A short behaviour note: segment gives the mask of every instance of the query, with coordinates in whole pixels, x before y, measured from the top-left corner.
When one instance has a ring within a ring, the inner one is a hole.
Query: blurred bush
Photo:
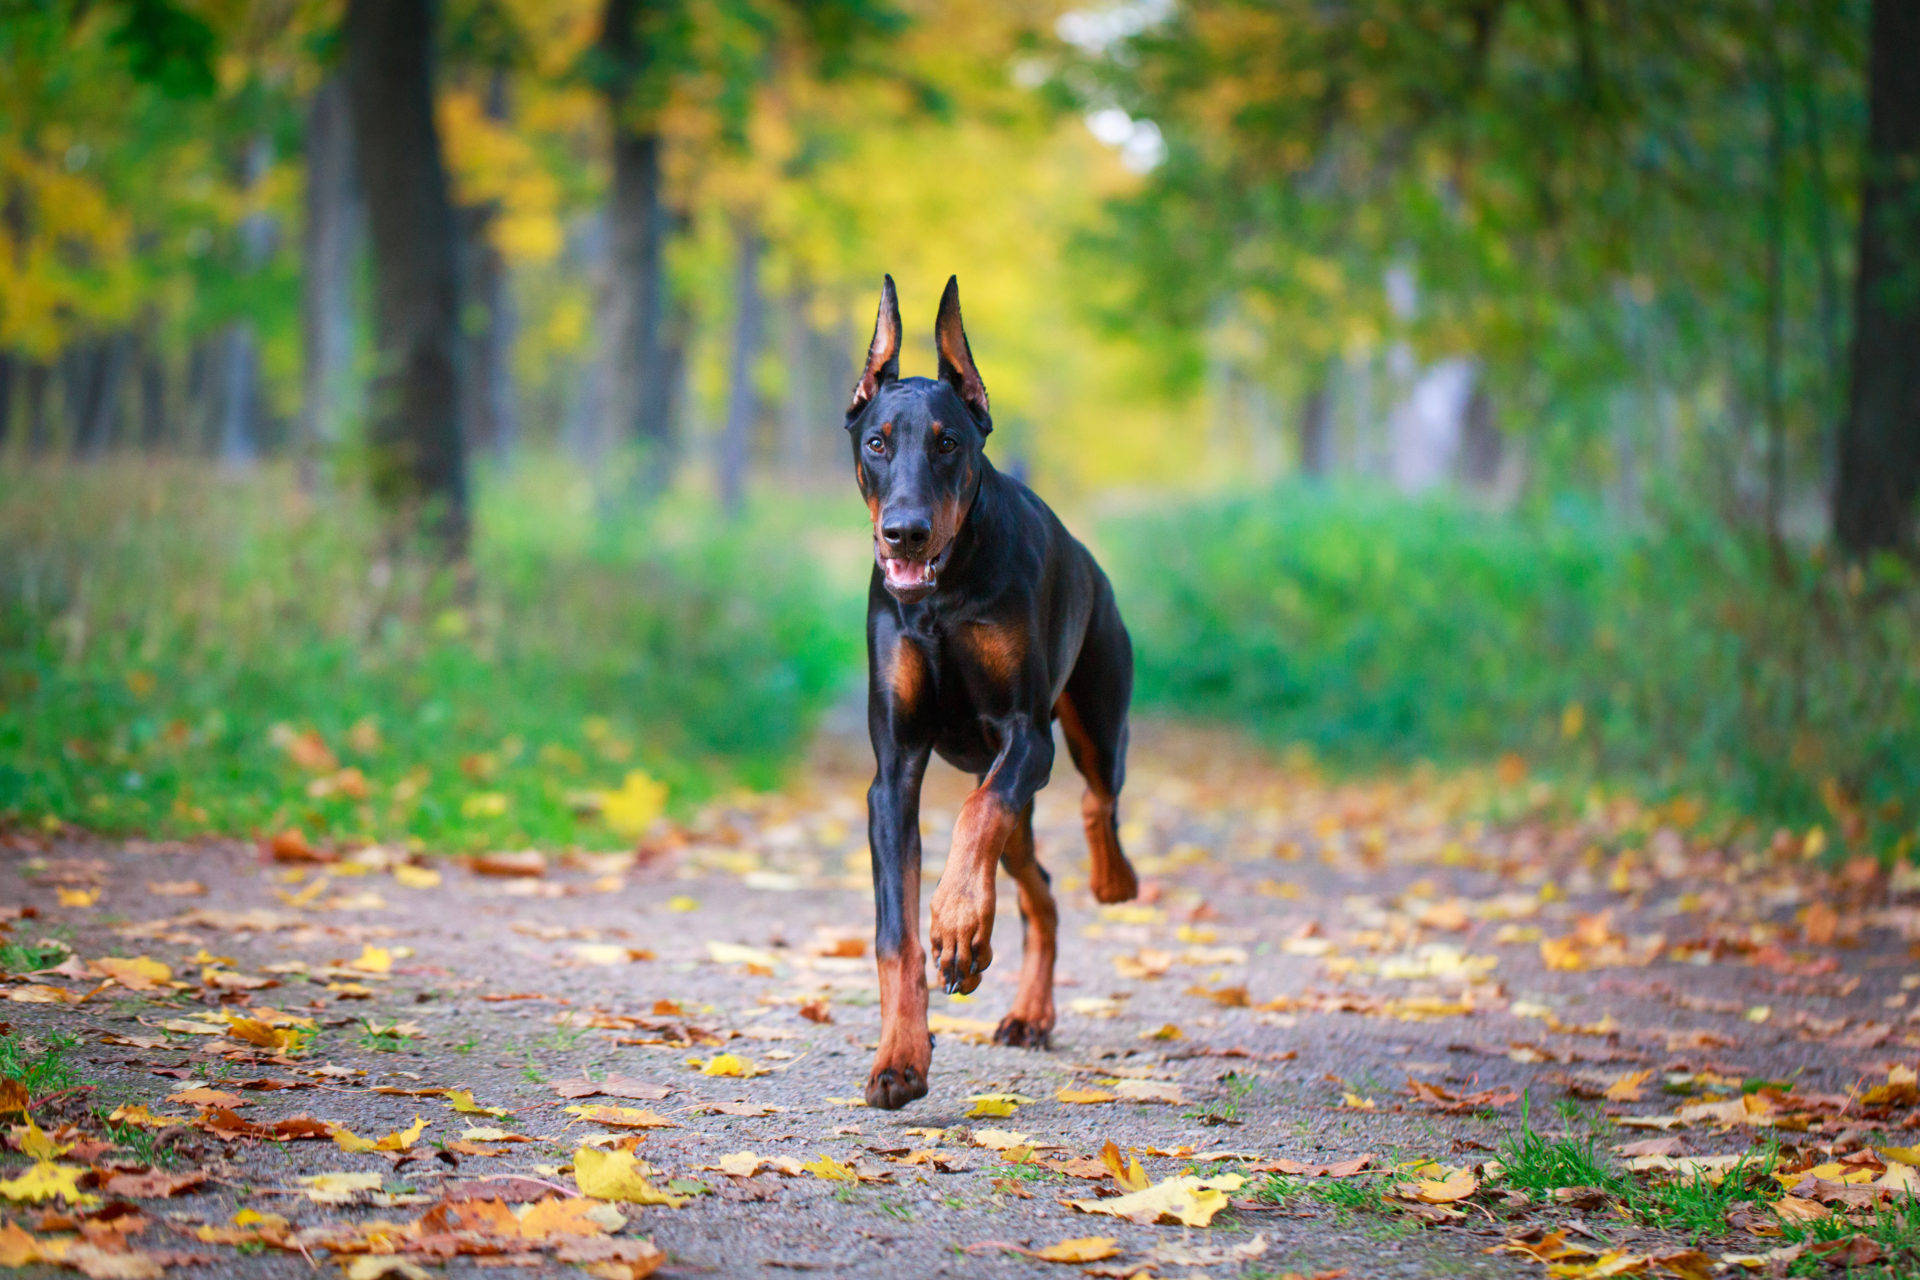
[[[482,489],[472,591],[381,554],[379,523],[362,499],[345,493],[305,496],[282,469],[225,478],[190,464],[129,463],[6,472],[0,485],[0,814],[31,821],[60,819],[111,832],[302,831],[311,837],[419,837],[433,847],[532,842],[618,847],[652,781],[664,782],[671,803],[695,801],[733,783],[769,785],[807,739],[821,705],[856,662],[861,640],[851,593],[830,589],[807,551],[804,514],[783,506],[724,525],[706,504],[666,502],[645,516],[606,510],[577,472],[528,463]],[[596,808],[609,791],[627,822],[608,825]]]
[[[1486,762],[1513,752],[1532,770],[1581,787],[1596,779],[1769,824],[1819,825],[1857,847],[1911,852],[1920,773],[1920,596],[1891,574],[1875,583],[1739,538],[1714,522],[1675,511],[1645,535],[1624,534],[1599,511],[1570,508],[1529,516],[1492,514],[1442,499],[1416,501],[1301,485],[1225,502],[1198,502],[1109,522],[1102,535],[1139,656],[1141,703],[1183,715],[1235,719],[1275,742],[1301,745],[1331,765]]]

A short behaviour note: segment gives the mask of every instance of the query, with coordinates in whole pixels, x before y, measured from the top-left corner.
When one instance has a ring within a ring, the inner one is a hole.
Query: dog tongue
[[[894,558],[887,558],[883,561],[886,580],[891,587],[912,587],[926,585],[929,580],[928,563]]]

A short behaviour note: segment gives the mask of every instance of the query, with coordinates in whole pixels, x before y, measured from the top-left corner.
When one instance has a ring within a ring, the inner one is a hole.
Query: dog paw
[[[1047,1049],[1050,1045],[1051,1021],[1030,1020],[1010,1014],[1000,1022],[993,1035],[994,1043],[1008,1046],[1035,1049]]]
[[[1138,894],[1138,882],[1134,870],[1125,858],[1121,856],[1115,864],[1097,863],[1091,870],[1089,887],[1096,901],[1103,904],[1111,904],[1134,900]]]
[[[908,1064],[876,1066],[866,1084],[865,1097],[868,1106],[884,1110],[897,1110],[924,1096],[928,1090],[925,1070]]]
[[[971,994],[977,988],[992,959],[991,939],[994,917],[994,901],[990,890],[986,893],[948,894],[937,890],[932,907],[929,942],[935,968],[947,993]]]

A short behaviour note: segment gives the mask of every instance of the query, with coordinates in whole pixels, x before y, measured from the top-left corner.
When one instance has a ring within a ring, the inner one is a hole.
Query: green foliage
[[[32,1048],[20,1033],[11,1032],[0,1036],[0,1077],[20,1083],[31,1097],[68,1088],[79,1082],[79,1076],[67,1057],[68,1051],[79,1044],[77,1038],[54,1032],[39,1049]]]
[[[1520,1124],[1505,1136],[1498,1152],[1502,1180],[1515,1188],[1540,1194],[1564,1187],[1587,1186],[1623,1194],[1628,1188],[1628,1179],[1608,1166],[1599,1153],[1597,1135],[1590,1130],[1584,1134],[1550,1138],[1530,1127],[1530,1105],[1524,1105]]]
[[[852,666],[860,641],[853,608],[829,618],[826,591],[797,542],[786,509],[724,527],[703,508],[666,506],[647,517],[597,512],[589,490],[532,465],[482,494],[474,596],[381,555],[371,511],[352,495],[304,496],[280,473],[226,480],[182,467],[131,466],[14,473],[0,486],[0,813],[23,821],[68,820],[102,830],[268,832],[295,825],[312,837],[418,838],[437,848],[540,842],[615,847],[628,841],[584,812],[583,800],[644,769],[682,806],[735,782],[768,786],[807,736],[821,703]]]
[[[1200,502],[1111,522],[1105,532],[1123,609],[1135,634],[1141,702],[1181,714],[1241,720],[1276,742],[1303,745],[1333,765],[1489,761],[1507,751],[1569,784],[1622,782],[1655,798],[1683,794],[1757,821],[1836,826],[1855,848],[1910,850],[1920,759],[1920,593],[1897,583],[1875,587],[1806,559],[1775,566],[1761,550],[1713,525],[1674,517],[1660,536],[1623,532],[1588,510],[1502,517],[1442,499],[1417,501],[1308,487],[1288,487],[1237,500]]]
[[[1782,1235],[1789,1243],[1841,1241],[1860,1234],[1878,1246],[1882,1255],[1875,1264],[1848,1267],[1844,1274],[1854,1280],[1904,1280],[1920,1268],[1920,1198],[1911,1196],[1874,1209],[1872,1218],[1862,1226],[1849,1215],[1835,1214],[1811,1223],[1782,1223]],[[1824,1256],[1818,1254],[1797,1259],[1791,1266],[1789,1274],[1806,1277],[1833,1275],[1835,1266]]]
[[[20,974],[31,973],[57,964],[67,953],[67,948],[52,941],[30,943],[8,940],[0,942],[0,974]]]
[[[1635,1213],[1650,1224],[1698,1238],[1723,1236],[1728,1232],[1727,1213],[1740,1203],[1768,1203],[1779,1188],[1771,1176],[1778,1152],[1768,1147],[1756,1155],[1749,1153],[1716,1180],[1699,1171],[1687,1177],[1652,1183],[1632,1196],[1629,1203]]]
[[[1300,1199],[1308,1199],[1327,1206],[1343,1219],[1357,1212],[1385,1212],[1389,1207],[1383,1199],[1386,1185],[1381,1179],[1323,1178],[1293,1178],[1282,1175],[1269,1175],[1252,1193],[1253,1199],[1267,1203],[1283,1204]]]

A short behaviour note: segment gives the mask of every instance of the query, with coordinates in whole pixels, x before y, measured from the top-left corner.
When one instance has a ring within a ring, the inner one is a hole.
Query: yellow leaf
[[[61,887],[56,889],[57,898],[60,905],[66,907],[87,907],[93,905],[101,895],[101,889],[74,889]]]
[[[1100,1150],[1100,1159],[1110,1172],[1118,1185],[1125,1191],[1142,1191],[1151,1184],[1138,1157],[1124,1158],[1116,1144],[1109,1139]]]
[[[407,1129],[393,1132],[378,1140],[362,1138],[343,1127],[335,1126],[330,1133],[337,1145],[348,1151],[357,1152],[382,1151],[401,1151],[409,1149],[418,1140],[428,1123],[423,1117],[416,1116],[413,1122]]]
[[[858,1181],[858,1174],[853,1168],[828,1156],[824,1155],[814,1161],[802,1164],[802,1169],[821,1179],[840,1181]]]
[[[702,1074],[707,1076],[749,1078],[770,1073],[770,1069],[760,1065],[749,1059],[730,1053],[721,1053],[702,1065],[698,1059],[688,1059],[689,1065],[698,1066]]]
[[[1146,1226],[1165,1221],[1192,1227],[1206,1227],[1228,1203],[1228,1192],[1237,1190],[1245,1184],[1245,1178],[1237,1174],[1227,1174],[1205,1180],[1194,1176],[1176,1177],[1118,1197],[1102,1200],[1071,1200],[1069,1206],[1082,1212],[1112,1215]]]
[[[58,1198],[75,1205],[96,1203],[98,1199],[80,1191],[77,1180],[87,1172],[84,1166],[60,1165],[47,1160],[39,1160],[24,1173],[10,1180],[0,1180],[0,1199],[32,1203]]]
[[[48,1161],[71,1150],[71,1144],[57,1144],[43,1132],[29,1115],[25,1128],[25,1133],[19,1139],[18,1147],[22,1153],[38,1161]]]
[[[1083,1263],[1097,1261],[1117,1256],[1119,1251],[1117,1239],[1104,1237],[1087,1237],[1067,1239],[1033,1252],[1031,1256],[1044,1261],[1059,1263]]]
[[[1029,1138],[1028,1133],[1005,1130],[985,1128],[974,1130],[971,1136],[974,1143],[986,1149],[1000,1151],[1012,1150],[1028,1144]]]
[[[1642,1097],[1642,1087],[1653,1074],[1651,1069],[1625,1073],[1608,1085],[1604,1095],[1608,1100],[1620,1102],[1640,1101]]]
[[[1060,1088],[1056,1094],[1056,1100],[1063,1103],[1088,1105],[1111,1102],[1116,1100],[1117,1095],[1104,1090],[1071,1088]]]
[[[983,1099],[974,1103],[970,1110],[965,1114],[969,1117],[1003,1117],[1010,1116],[1015,1112],[1017,1104],[1001,1099]]]
[[[377,1172],[334,1172],[315,1175],[301,1176],[296,1179],[304,1188],[304,1194],[315,1203],[328,1204],[344,1204],[360,1193],[380,1190],[383,1176]]]
[[[649,1109],[593,1104],[566,1106],[567,1112],[588,1121],[610,1127],[639,1129],[679,1127],[676,1122]]]
[[[145,956],[131,958],[105,957],[91,962],[90,967],[99,975],[110,979],[131,991],[152,991],[160,988],[172,978],[172,971],[168,965]]]
[[[1460,1168],[1447,1175],[1443,1180],[1424,1179],[1402,1188],[1400,1193],[1426,1204],[1444,1204],[1466,1199],[1478,1190],[1478,1181],[1468,1168]]]
[[[394,958],[390,950],[368,944],[364,946],[361,955],[349,963],[349,967],[365,972],[374,973],[385,973],[390,972]]]
[[[601,817],[618,834],[631,837],[641,837],[663,812],[668,789],[643,771],[633,770],[628,773],[618,789],[600,792]]]
[[[404,863],[394,866],[392,873],[394,879],[404,887],[420,889],[437,887],[443,881],[439,871]]]
[[[256,1019],[233,1017],[230,1021],[228,1032],[233,1038],[281,1054],[297,1053],[304,1045],[308,1033],[298,1027],[275,1027]]]
[[[453,1090],[445,1095],[448,1105],[457,1112],[465,1114],[475,1114],[486,1115],[498,1118],[512,1114],[505,1108],[483,1106],[476,1102],[470,1090]]]
[[[690,1197],[675,1195],[654,1187],[640,1169],[638,1159],[632,1151],[607,1151],[584,1146],[576,1150],[573,1158],[574,1178],[582,1193],[596,1199],[646,1205],[662,1205],[675,1208],[683,1206]]]

